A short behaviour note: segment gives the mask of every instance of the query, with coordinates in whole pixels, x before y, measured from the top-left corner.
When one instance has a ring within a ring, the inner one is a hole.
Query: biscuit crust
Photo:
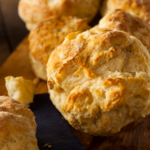
[[[144,21],[141,19],[137,17],[133,16],[130,14],[120,9],[116,9],[116,10],[111,11],[104,16],[99,22],[98,28],[106,28],[114,30],[121,30],[127,32],[131,35],[135,36],[137,38],[142,42],[144,46],[146,46],[149,52],[150,52],[150,28],[149,24]]]
[[[42,20],[52,16],[58,16],[56,17],[67,16],[75,16],[81,18],[87,18],[89,22],[90,21],[93,19],[97,12],[99,8],[100,0],[20,0],[18,8],[19,15],[22,20],[26,23],[26,26],[28,30],[31,30],[37,22],[42,21]]]
[[[148,23],[150,24],[150,1],[148,0],[104,0],[102,5],[100,9],[101,14],[102,16],[106,15],[109,11],[111,11],[115,9],[121,9],[133,15],[142,19]]]
[[[87,19],[81,19],[74,17],[68,16],[70,17],[60,17],[62,18],[56,17],[52,17],[47,19],[43,21],[38,23],[36,26],[31,32],[29,36],[29,40],[30,56],[32,66],[33,70],[37,77],[38,77],[44,80],[47,80],[46,69],[46,65],[49,57],[51,53],[56,47],[62,43],[65,38],[69,33],[78,31],[81,32],[86,30],[90,28],[87,24]]]
[[[144,117],[146,115],[150,113],[150,59],[148,51],[139,40],[122,31],[114,31],[106,29],[92,29],[80,34],[72,33],[67,36],[64,42],[53,51],[50,57],[47,65],[48,87],[51,99],[56,107],[74,128],[93,135],[108,135],[119,132],[121,128],[133,121],[140,116]]]
[[[0,130],[0,149],[3,150],[39,150],[39,149],[37,145],[37,140],[35,135],[36,133],[36,128],[37,126],[35,122],[35,118],[34,115],[31,110],[17,101],[5,96],[0,96],[0,123],[1,121]]]

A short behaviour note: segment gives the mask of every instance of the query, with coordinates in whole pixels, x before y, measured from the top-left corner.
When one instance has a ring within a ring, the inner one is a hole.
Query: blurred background
[[[25,25],[21,20],[18,15],[18,4],[19,0],[0,0],[0,66],[13,51],[20,42],[27,36],[28,32],[25,27]]]

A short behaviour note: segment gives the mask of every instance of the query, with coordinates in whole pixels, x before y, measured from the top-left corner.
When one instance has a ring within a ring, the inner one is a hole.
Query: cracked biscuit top
[[[36,76],[45,80],[47,79],[46,70],[46,65],[49,57],[51,53],[56,47],[62,43],[67,35],[72,32],[82,32],[90,28],[87,24],[87,19],[82,19],[75,17],[67,16],[69,17],[64,16],[62,17],[51,17],[42,21],[38,23],[37,24],[34,29],[30,32],[29,39],[30,55],[32,67],[34,72],[35,72]]]
[[[74,128],[93,135],[107,135],[119,132],[121,128],[133,121],[140,116],[144,117],[146,115],[150,113],[150,57],[148,51],[139,40],[122,31],[115,31],[104,29],[92,29],[80,34],[76,33],[72,33],[67,36],[64,42],[53,51],[49,59],[47,66],[47,72],[48,82],[47,82],[51,99],[56,107]]]

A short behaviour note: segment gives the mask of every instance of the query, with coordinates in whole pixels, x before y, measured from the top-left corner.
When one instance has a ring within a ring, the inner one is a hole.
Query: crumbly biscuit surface
[[[133,16],[126,12],[122,10],[118,9],[111,11],[104,16],[99,22],[98,28],[106,28],[114,30],[121,30],[129,33],[129,34],[134,36],[140,40],[147,48],[150,53],[150,28],[149,24],[144,21],[141,19],[137,17]]]
[[[86,30],[90,28],[89,27],[87,24],[87,19],[80,19],[76,17],[72,17],[71,16],[67,17],[60,17],[62,18],[56,17],[52,17],[45,20],[37,24],[36,26],[31,32],[29,36],[29,41],[30,53],[31,63],[36,76],[45,80],[47,79],[46,70],[46,65],[49,57],[51,53],[56,47],[62,43],[65,38],[69,33],[78,31],[81,32]]]
[[[140,116],[144,116],[150,113],[150,89],[149,91],[150,83],[150,58],[147,50],[137,38],[127,35],[127,33],[119,31],[113,31],[105,29],[92,29],[78,35],[77,33],[73,33],[69,34],[63,43],[53,51],[48,62],[47,66],[48,86],[51,99],[58,110],[62,113],[66,120],[68,120],[71,125],[77,129],[94,135],[107,135],[118,132],[126,125],[133,121]]]
[[[87,18],[89,22],[90,21],[93,19],[97,12],[99,7],[100,1],[101,0],[20,0],[18,8],[19,14],[19,15],[21,18],[26,24],[27,29],[31,30],[35,25],[38,22],[49,17],[54,16],[60,17],[63,16],[75,16],[81,18]]]
[[[150,24],[150,1],[148,0],[104,0],[103,3],[102,7],[100,9],[102,16],[103,16],[107,14],[107,12],[111,11],[115,9],[121,9],[133,15],[142,19],[148,23]]]
[[[3,150],[39,150],[38,146],[37,145],[37,140],[35,135],[36,133],[36,127],[35,119],[34,115],[31,110],[30,110],[25,106],[14,100],[9,97],[4,96],[0,96],[0,140],[0,149]]]

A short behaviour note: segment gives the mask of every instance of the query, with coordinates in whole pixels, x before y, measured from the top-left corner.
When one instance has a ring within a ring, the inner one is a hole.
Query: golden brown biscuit
[[[30,55],[32,66],[33,69],[36,76],[44,80],[48,79],[47,78],[46,71],[46,65],[49,57],[51,53],[56,47],[62,43],[65,37],[68,34],[72,32],[79,31],[84,31],[87,29],[89,29],[89,26],[87,24],[87,20],[85,19],[81,19],[74,17],[62,17],[60,18],[56,17],[52,17],[50,18],[45,20],[37,24],[37,25],[31,32],[29,37]]]
[[[46,18],[53,16],[59,16],[57,17],[66,16],[76,16],[80,18],[87,18],[89,22],[90,21],[93,19],[97,12],[99,7],[100,0],[20,0],[19,5],[19,15],[21,18],[26,24],[27,29],[30,30],[31,30],[36,23]]]
[[[39,150],[38,145],[37,147],[36,131],[36,126],[34,114],[33,115],[32,111],[25,106],[18,102],[14,100],[9,97],[4,96],[0,96],[0,149],[3,150]]]
[[[18,77],[14,78],[13,76],[9,76],[5,78],[5,82],[7,91],[8,91],[8,95],[12,98],[27,106],[29,106],[29,104],[33,102],[34,95],[36,90],[36,88],[34,84],[31,80],[27,80],[22,77]]]
[[[103,3],[102,7],[100,9],[102,16],[106,15],[109,11],[111,11],[115,9],[121,9],[133,15],[142,19],[148,23],[150,24],[150,1],[148,0],[104,0]]]
[[[149,24],[144,21],[141,19],[137,17],[133,16],[126,12],[122,10],[119,9],[111,11],[104,16],[99,22],[98,28],[106,28],[114,30],[121,30],[129,33],[129,34],[134,36],[140,40],[147,48],[150,53],[150,28]]]
[[[47,65],[48,87],[51,99],[56,107],[74,128],[93,135],[107,135],[118,132],[126,125],[133,121],[140,116],[144,117],[146,115],[150,113],[150,55],[147,50],[137,38],[130,36],[126,33],[121,31],[113,31],[105,29],[93,29],[80,34],[72,33],[68,35],[64,42],[53,51],[50,57]]]

